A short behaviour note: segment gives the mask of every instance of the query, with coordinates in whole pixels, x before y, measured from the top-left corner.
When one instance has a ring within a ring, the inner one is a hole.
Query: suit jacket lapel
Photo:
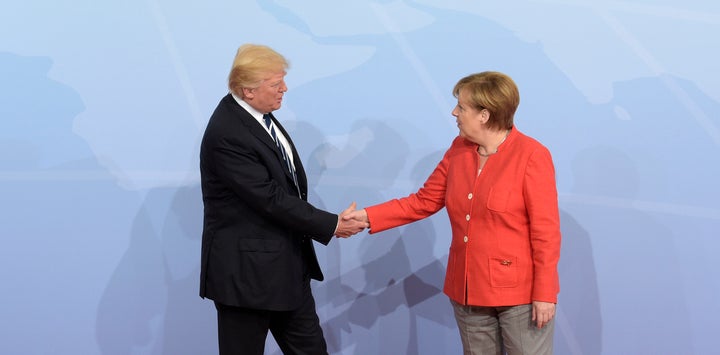
[[[235,101],[230,93],[225,98],[233,111],[235,111],[241,122],[247,127],[248,131],[252,134],[272,151],[280,161],[283,161],[282,155],[275,142],[264,127],[263,128],[254,117]],[[295,166],[298,183],[301,192],[306,194],[307,186],[307,179],[302,164],[295,147],[288,133],[271,113],[271,117],[275,125],[282,133],[288,141],[292,150],[294,167]],[[283,169],[287,178],[291,180],[293,179],[292,175],[287,169]]]
[[[267,132],[250,113],[240,106],[230,94],[226,98],[232,110],[237,113],[237,116],[240,120],[247,128],[247,130],[257,138],[261,142],[274,152],[277,157],[282,160],[281,154],[274,141]]]

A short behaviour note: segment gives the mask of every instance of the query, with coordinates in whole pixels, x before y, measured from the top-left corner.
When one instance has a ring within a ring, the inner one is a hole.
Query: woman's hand
[[[532,306],[532,321],[536,322],[536,324],[539,329],[551,321],[555,314],[555,310],[556,306],[554,303],[537,301],[533,301]]]

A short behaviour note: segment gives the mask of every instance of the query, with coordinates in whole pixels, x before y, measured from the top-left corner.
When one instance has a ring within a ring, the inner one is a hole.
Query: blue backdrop
[[[218,100],[226,93],[226,77],[238,45],[248,42],[270,45],[291,60],[285,103],[277,115],[292,134],[308,170],[313,204],[337,212],[356,200],[361,207],[412,193],[422,184],[458,131],[450,112],[456,102],[450,92],[457,79],[474,72],[496,69],[512,76],[520,87],[521,104],[515,119],[518,128],[549,146],[556,163],[562,222],[561,290],[555,339],[556,354],[716,354],[717,317],[720,313],[719,202],[720,150],[719,3],[707,0],[669,1],[464,1],[460,0],[372,1],[209,0],[205,1],[133,0],[116,2],[27,0],[3,2],[0,14],[0,202],[0,354],[212,354],[217,352],[215,312],[211,302],[197,297],[202,210],[199,187],[198,148],[203,129]],[[458,354],[462,350],[449,302],[441,292],[450,236],[446,214],[442,212],[426,220],[372,236],[365,234],[317,247],[327,281],[313,284],[320,316],[332,354]],[[280,353],[269,339],[267,353]]]

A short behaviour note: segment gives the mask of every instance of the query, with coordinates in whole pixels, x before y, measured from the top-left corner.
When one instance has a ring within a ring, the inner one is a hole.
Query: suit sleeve
[[[285,188],[276,181],[268,165],[269,160],[277,157],[261,152],[257,139],[247,134],[240,137],[223,136],[216,140],[209,152],[212,165],[219,180],[233,191],[236,197],[262,216],[299,234],[308,235],[325,245],[331,240],[337,224],[338,216],[334,214],[316,208],[306,201],[292,194],[287,193]],[[282,172],[275,173],[282,176]]]

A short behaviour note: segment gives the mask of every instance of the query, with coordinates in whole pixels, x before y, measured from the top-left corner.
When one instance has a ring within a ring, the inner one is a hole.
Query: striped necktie
[[[299,186],[297,181],[297,177],[295,169],[283,145],[280,141],[277,135],[275,130],[274,125],[269,114],[264,114],[263,117],[266,125],[270,131],[272,137],[281,153],[283,159],[289,172],[290,172],[293,178],[294,183],[299,192]]]

